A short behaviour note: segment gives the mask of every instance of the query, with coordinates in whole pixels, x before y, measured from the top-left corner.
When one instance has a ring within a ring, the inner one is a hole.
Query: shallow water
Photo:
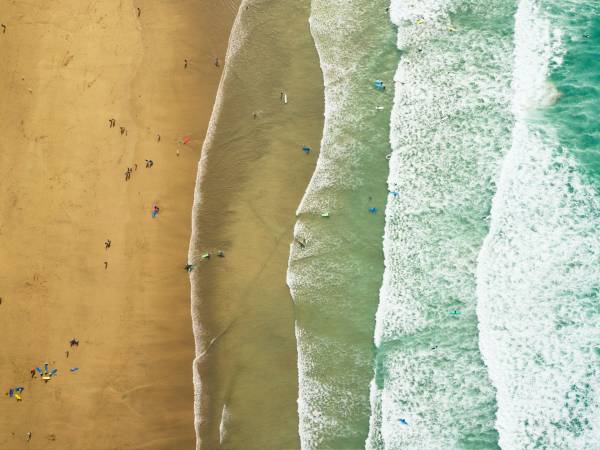
[[[325,82],[325,123],[318,166],[298,210],[299,219],[295,229],[296,239],[307,242],[305,249],[295,244],[291,250],[288,282],[294,299],[298,347],[300,436],[303,448],[361,448],[367,435],[369,414],[369,381],[372,375],[374,317],[383,268],[381,241],[386,193],[389,113],[393,96],[392,79],[398,56],[393,44],[394,30],[387,17],[385,1],[359,0],[313,0],[311,6],[311,29],[319,54]],[[373,83],[377,78],[389,85],[386,91],[375,90]],[[371,214],[368,208],[378,208]]]
[[[195,382],[196,392],[196,427],[199,449],[261,449],[298,448],[297,379],[293,308],[286,280],[288,249],[293,236],[294,213],[315,166],[322,126],[323,104],[321,73],[308,25],[309,1],[256,0],[242,4],[232,35],[223,76],[201,160],[193,215],[193,232],[188,260],[196,265],[192,273],[192,310],[196,340]],[[302,152],[303,144],[314,148],[308,156]],[[288,94],[288,105],[280,100],[282,90]],[[225,258],[216,257],[217,250],[224,250]],[[201,258],[205,252],[213,252],[210,259]]]

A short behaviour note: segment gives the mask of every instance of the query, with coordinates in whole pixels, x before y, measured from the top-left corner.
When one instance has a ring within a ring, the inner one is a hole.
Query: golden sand
[[[213,64],[216,56],[223,60],[229,30],[236,12],[235,2],[191,0],[148,1],[114,0],[95,1],[65,0],[57,1],[3,2],[0,19],[7,31],[0,34],[0,292],[0,376],[3,391],[23,385],[22,402],[3,396],[0,411],[0,449],[181,449],[194,448],[192,362],[194,354],[186,263],[190,229],[190,213],[198,159],[221,70]],[[29,374],[30,369],[47,362],[59,372],[46,384]],[[150,210],[156,202],[161,210],[153,220]],[[75,336],[81,345],[70,349],[68,341]],[[124,172],[132,167],[131,180],[125,181]],[[191,136],[189,145],[178,143],[185,136]],[[145,159],[154,160],[153,168],[145,168]],[[109,250],[104,246],[105,239],[113,241]],[[117,122],[114,128],[108,127],[111,117]]]

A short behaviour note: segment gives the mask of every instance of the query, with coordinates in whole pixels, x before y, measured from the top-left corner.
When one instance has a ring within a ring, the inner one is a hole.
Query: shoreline
[[[189,215],[196,169],[195,163],[215,97],[220,71],[213,63],[215,56],[222,58],[235,11],[229,8],[217,11],[195,0],[177,0],[167,8],[147,1],[112,2],[91,5],[70,1],[50,7],[9,5],[3,15],[8,30],[0,36],[0,48],[5,56],[0,113],[1,182],[0,261],[5,269],[0,277],[0,327],[5,348],[0,357],[0,376],[8,386],[25,386],[22,403],[4,397],[4,420],[0,427],[1,448],[140,448],[165,449],[194,447],[191,366],[194,355],[187,275],[183,269],[189,238]],[[46,362],[59,371],[47,385],[29,375],[29,370]],[[153,204],[161,206],[157,219],[151,219],[150,212]],[[177,143],[188,134],[192,139],[188,146]],[[125,182],[123,172],[131,166],[132,178]],[[81,345],[71,348],[67,342],[76,337]],[[152,169],[144,166],[146,158],[155,161]],[[116,126],[110,129],[108,119],[115,118]],[[110,249],[103,246],[106,239],[112,240]]]
[[[316,164],[323,123],[323,81],[318,58],[309,28],[309,2],[246,2],[240,12],[236,36],[232,35],[226,67],[199,167],[195,198],[189,257],[194,269],[191,274],[197,353],[195,368],[198,448],[299,448],[297,404],[298,386],[293,304],[286,282],[287,262],[296,219],[295,212]],[[313,148],[308,155],[301,150],[304,144]],[[216,257],[217,250],[224,250],[225,258]],[[210,259],[201,258],[207,252],[213,253]],[[269,19],[268,29],[259,25]],[[287,105],[282,100],[283,94],[288,95]]]

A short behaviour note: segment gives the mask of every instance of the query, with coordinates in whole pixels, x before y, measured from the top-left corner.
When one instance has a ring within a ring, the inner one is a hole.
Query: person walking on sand
[[[72,338],[69,342],[69,343],[71,347],[76,346],[80,345],[79,344],[79,340],[75,338]]]
[[[123,136],[126,132],[126,128],[121,126],[120,129],[121,136],[122,134]]]
[[[104,262],[105,268],[105,270],[107,270],[108,264],[108,262],[106,261]]]
[[[67,349],[65,352],[66,358],[70,357],[69,356],[69,352]]]
[[[159,208],[156,204],[153,206],[152,213],[152,218],[155,218],[159,212]]]
[[[184,69],[187,69],[188,65],[188,60],[186,59],[184,59]]]
[[[105,242],[105,248],[106,250],[111,247],[111,240],[109,239],[108,238]]]
[[[160,142],[161,138],[160,134],[157,134],[157,142]]]
[[[217,56],[215,59],[215,66],[218,67],[219,67],[219,59]]]
[[[3,35],[6,31],[6,25],[4,24],[0,24],[1,25],[3,30]]]
[[[139,18],[141,15],[141,8],[137,7],[137,17]]]
[[[28,443],[30,441],[32,436],[32,432],[30,430],[27,434],[26,432],[26,439]]]
[[[36,373],[35,369],[32,369],[30,370],[31,378],[34,378],[35,377],[35,373]]]

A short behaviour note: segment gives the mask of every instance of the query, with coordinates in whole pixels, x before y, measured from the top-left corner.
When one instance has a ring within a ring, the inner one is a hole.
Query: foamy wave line
[[[196,246],[201,232],[196,219],[199,215],[200,208],[202,203],[202,194],[201,189],[203,180],[206,175],[206,163],[210,155],[210,149],[214,144],[215,131],[221,118],[223,106],[223,98],[227,82],[231,76],[231,66],[248,35],[242,24],[242,16],[246,5],[252,2],[252,0],[242,0],[238,9],[229,37],[223,69],[205,138],[202,148],[199,162],[194,194],[191,221],[191,235],[188,253],[188,262],[192,264],[196,262],[199,252]],[[191,308],[192,324],[195,343],[195,358],[192,365],[194,392],[194,420],[196,435],[196,449],[201,450],[202,444],[199,430],[202,420],[201,402],[202,382],[197,367],[207,349],[206,341],[208,337],[203,334],[200,319],[195,312],[195,305],[200,304],[201,300],[195,290],[197,282],[196,272],[192,271],[190,275],[191,293]],[[226,431],[220,429],[222,437]]]
[[[559,142],[556,129],[542,111],[555,99],[555,90],[548,88],[549,68],[562,62],[561,31],[553,27],[551,20],[536,0],[521,0],[516,17],[513,112],[517,120],[513,131],[512,146],[504,162],[492,208],[490,230],[479,255],[477,274],[478,313],[480,333],[480,348],[497,392],[498,412],[496,425],[500,435],[500,446],[505,449],[539,449],[544,448],[597,449],[600,439],[600,380],[597,362],[597,347],[600,340],[597,306],[599,288],[597,278],[600,268],[600,232],[596,223],[600,218],[600,199],[592,187],[585,184],[578,172],[577,164]]]

